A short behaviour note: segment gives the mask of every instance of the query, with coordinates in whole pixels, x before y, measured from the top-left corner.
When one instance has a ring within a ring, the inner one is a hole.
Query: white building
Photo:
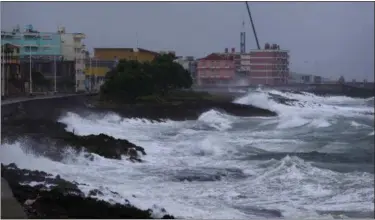
[[[289,78],[288,80],[289,84],[298,84],[305,83],[305,77],[309,75],[307,75],[294,72],[290,72],[289,74]]]
[[[61,36],[61,49],[62,55],[65,60],[75,61],[75,67],[76,71],[75,75],[76,83],[76,91],[85,91],[85,77],[84,70],[86,66],[85,64],[86,50],[85,46],[82,39],[85,39],[85,34],[81,33],[66,33],[65,27],[60,27],[58,31]]]

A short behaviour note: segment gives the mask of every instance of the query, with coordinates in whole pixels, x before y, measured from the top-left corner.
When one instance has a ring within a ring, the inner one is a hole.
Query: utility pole
[[[54,92],[56,95],[57,91],[57,78],[56,80],[57,76],[57,67],[56,60],[56,56],[54,56]]]
[[[32,75],[32,61],[31,48],[31,44],[29,47],[29,77],[30,81],[29,79],[30,83],[29,87],[30,89],[30,96],[33,92],[33,88]]]
[[[92,66],[92,59],[93,58],[89,57],[89,64],[90,68],[88,69],[90,69],[89,82],[89,91],[91,94],[92,88],[92,77],[93,73]]]
[[[138,32],[136,32],[136,47],[137,49],[139,45],[138,44]]]
[[[74,59],[75,63],[75,67],[74,70],[75,68],[75,73],[74,78],[75,82],[74,87],[75,85],[75,90],[73,91],[77,92],[77,76],[78,72],[77,67],[77,55],[75,47],[74,49],[75,51],[74,56],[75,54]]]
[[[5,94],[5,63],[4,54],[5,56],[4,51],[4,45],[1,45],[1,90],[2,98]]]

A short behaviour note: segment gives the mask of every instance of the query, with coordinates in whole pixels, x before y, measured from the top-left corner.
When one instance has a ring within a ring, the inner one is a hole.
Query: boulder
[[[124,204],[117,203],[113,204],[95,198],[85,197],[84,193],[78,188],[79,183],[74,183],[64,180],[60,176],[56,176],[39,171],[33,171],[25,169],[20,169],[14,164],[5,165],[1,164],[1,175],[9,184],[14,196],[25,211],[27,218],[78,218],[105,218],[113,219],[117,218],[132,219],[148,219],[152,218],[152,210],[142,210],[130,205],[128,201]],[[103,193],[95,189],[88,194],[93,195],[100,195]],[[33,186],[27,184],[31,182],[39,182],[40,184]],[[162,218],[174,218],[173,216],[166,214]],[[22,218],[22,213],[20,212],[16,217]]]

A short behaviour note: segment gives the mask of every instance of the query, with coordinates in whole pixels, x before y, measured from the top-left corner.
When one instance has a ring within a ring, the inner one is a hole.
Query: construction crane
[[[252,27],[252,28],[255,38],[258,49],[259,51],[260,49],[260,47],[257,35],[255,28],[255,27],[252,17],[249,6],[247,0],[246,3],[245,1],[249,17]]]

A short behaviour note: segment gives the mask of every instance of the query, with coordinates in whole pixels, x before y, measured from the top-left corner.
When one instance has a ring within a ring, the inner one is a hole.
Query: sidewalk
[[[16,218],[23,219],[27,218],[22,206],[15,198],[9,185],[5,179],[1,178],[1,218],[4,219],[12,218],[12,219]]]
[[[40,95],[29,97],[24,97],[10,98],[3,100],[1,100],[1,106],[6,105],[21,102],[32,100],[45,99],[60,98],[64,97],[77,96],[86,95],[95,94],[97,93],[74,93],[68,94],[64,93],[66,94],[58,94],[44,95]]]

